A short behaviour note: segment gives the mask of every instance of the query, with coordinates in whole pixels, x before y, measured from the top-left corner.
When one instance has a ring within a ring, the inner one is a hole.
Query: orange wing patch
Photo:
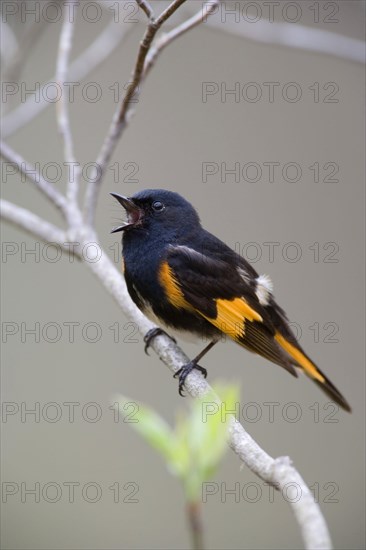
[[[244,298],[235,298],[231,300],[221,299],[215,300],[217,312],[215,319],[206,315],[199,309],[195,308],[189,304],[185,298],[173,271],[170,267],[168,263],[164,261],[161,265],[159,271],[159,281],[165,291],[166,297],[173,306],[196,312],[206,319],[220,330],[235,340],[239,340],[243,335],[245,330],[245,321],[263,321],[262,317],[252,308],[249,305]]]
[[[297,361],[297,362],[305,371],[310,377],[324,384],[325,379],[314,364],[299,350],[292,344],[285,339],[282,335],[277,332],[275,336],[276,340],[279,344],[291,357]]]
[[[186,301],[177,281],[168,263],[167,262],[163,262],[160,267],[159,274],[159,279],[160,283],[164,289],[167,298],[172,305],[178,308],[188,309],[193,310],[192,306]]]
[[[216,299],[217,314],[215,319],[205,316],[200,311],[199,313],[220,330],[235,340],[237,340],[244,335],[245,329],[245,324],[246,320],[251,322],[255,320],[261,322],[263,321],[262,317],[252,308],[249,305],[244,298],[235,298],[232,300]]]

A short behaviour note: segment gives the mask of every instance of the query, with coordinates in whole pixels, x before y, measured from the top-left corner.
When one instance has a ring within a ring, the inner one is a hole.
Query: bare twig
[[[193,28],[205,21],[206,21],[209,16],[214,13],[221,0],[215,0],[206,3],[198,12],[186,21],[175,27],[170,31],[162,35],[160,39],[158,39],[156,45],[151,48],[147,56],[143,74],[143,78],[145,78],[147,74],[152,67],[157,57],[165,47],[169,45],[174,40]]]
[[[4,60],[4,80],[15,82],[19,80],[19,75],[27,59],[24,55],[24,51],[30,51],[41,37],[43,32],[47,25],[45,17],[38,20],[22,26],[22,33],[18,40],[8,24],[5,21],[6,17],[2,17],[0,24],[0,31],[2,39],[0,43],[1,52],[1,56]],[[47,2],[44,2],[43,9],[46,9]],[[10,99],[14,97],[12,95]]]
[[[201,515],[202,502],[188,502],[186,506],[186,512],[191,534],[192,540],[192,548],[195,550],[204,550],[203,537],[203,529]]]
[[[0,208],[1,218],[24,230],[46,242],[51,242],[62,246],[66,239],[66,235],[62,230],[29,211],[18,206],[6,200],[0,200]]]
[[[18,41],[14,32],[10,25],[6,22],[4,18],[0,18],[0,31],[2,38],[0,46],[1,50],[1,55],[3,66],[5,69],[10,66],[12,61],[15,57],[19,50],[19,46]],[[6,43],[6,48],[4,47]]]
[[[112,20],[90,46],[70,65],[69,72],[69,78],[71,82],[79,82],[83,79],[109,56],[131,29],[134,25],[123,27],[117,24]],[[47,107],[52,104],[44,98],[48,97],[45,91],[48,86],[56,80],[56,76],[49,81],[42,85],[38,100],[35,96],[27,96],[26,100],[3,118],[2,125],[2,135],[4,139],[12,135],[20,128],[27,124],[43,111]]]
[[[134,68],[132,76],[132,80],[123,99],[114,116],[109,130],[97,159],[96,164],[98,168],[98,172],[92,177],[87,189],[84,206],[85,216],[88,225],[92,227],[94,224],[95,212],[100,186],[104,176],[106,168],[120,137],[127,124],[127,116],[131,108],[131,101],[141,82],[143,74],[145,59],[157,32],[165,21],[187,0],[173,0],[169,6],[165,9],[157,19],[150,19],[141,42]]]
[[[0,152],[2,157],[11,163],[15,165],[17,169],[35,184],[36,188],[40,190],[53,204],[65,214],[67,207],[67,202],[65,198],[51,183],[44,179],[42,175],[37,171],[35,167],[26,161],[8,145],[4,142],[0,142]]]
[[[186,0],[173,0],[169,6],[165,9],[155,21],[155,24],[159,29],[163,23],[169,18],[173,15],[173,14],[182,4],[186,2]]]
[[[147,27],[143,38],[141,42],[132,77],[132,81],[123,99],[119,114],[118,121],[119,124],[123,124],[126,118],[126,114],[130,106],[130,102],[141,81],[145,65],[145,59],[152,44],[154,37],[163,24],[186,0],[174,0],[161,14],[157,19],[150,21]]]
[[[161,14],[156,20],[150,20],[140,45],[131,83],[123,99],[121,106],[117,109],[97,160],[98,172],[89,184],[85,200],[85,214],[87,222],[92,227],[94,223],[95,211],[100,186],[104,176],[106,168],[121,135],[127,125],[129,115],[133,113],[131,99],[138,97],[140,93],[139,88],[158,56],[168,44],[189,30],[207,19],[209,15],[213,13],[219,1],[209,2],[193,17],[179,25],[160,39],[154,48],[152,44],[156,33],[165,21],[183,4],[185,0],[174,0]]]
[[[293,27],[285,23],[273,22],[261,18],[255,25],[248,23],[238,24],[227,19],[224,24],[211,16],[206,23],[209,27],[237,35],[255,42],[278,45],[329,55],[354,62],[365,63],[365,43],[361,40],[356,39],[337,33],[298,24],[296,26],[296,32],[293,32]],[[112,20],[93,43],[71,64],[69,73],[71,81],[80,81],[97,66],[105,60],[117,46],[133,25],[129,24],[126,29],[121,28]],[[28,123],[51,104],[43,98],[47,95],[43,92],[54,78],[41,87],[40,99],[36,101],[35,96],[27,96],[26,102],[22,103],[3,118],[2,134],[4,139],[15,133],[18,129]]]
[[[71,19],[69,10],[64,9],[64,20],[60,37],[56,73],[56,78],[58,83],[61,88],[61,96],[59,101],[56,105],[57,118],[59,130],[63,138],[65,159],[71,165],[75,167],[72,177],[70,177],[67,186],[67,196],[69,201],[74,204],[77,202],[77,198],[79,185],[80,168],[75,159],[73,139],[71,131],[68,104],[66,97],[66,88],[65,83],[67,80],[69,60],[72,44],[73,33],[75,25],[73,19]],[[70,2],[75,5],[79,3],[74,0]]]
[[[151,19],[153,16],[153,12],[152,8],[150,4],[147,0],[136,0],[136,2],[141,9],[142,9],[149,19]]]
[[[230,432],[229,445],[244,463],[265,482],[276,487],[281,491],[282,495],[289,503],[300,528],[305,545],[305,548],[313,550],[320,549],[332,549],[332,543],[326,523],[319,506],[316,502],[312,493],[292,463],[290,457],[284,456],[274,459],[262,450],[236,419],[232,418]],[[296,492],[296,496],[287,494],[289,488]]]
[[[239,24],[229,18],[223,23],[219,18],[211,17],[206,24],[210,27],[221,31],[233,34],[250,40],[256,42],[274,45],[281,45],[286,47],[329,55],[350,61],[364,64],[366,59],[365,48],[365,42],[361,40],[323,29],[297,24],[296,29],[287,23],[274,22],[264,19],[259,20],[254,24],[244,21]]]

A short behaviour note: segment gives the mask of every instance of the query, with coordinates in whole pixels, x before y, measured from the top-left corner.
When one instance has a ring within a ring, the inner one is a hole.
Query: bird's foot
[[[151,342],[155,337],[159,335],[164,334],[170,338],[176,344],[176,340],[165,331],[158,327],[154,327],[156,328],[151,329],[145,334],[144,339],[145,345],[144,350],[147,355],[149,355],[148,350],[151,344]]]
[[[174,378],[178,377],[179,381],[179,395],[184,396],[183,390],[184,388],[185,381],[187,377],[191,372],[192,370],[196,369],[200,372],[201,372],[205,379],[207,376],[207,370],[199,365],[193,360],[188,363],[182,367],[174,374]]]

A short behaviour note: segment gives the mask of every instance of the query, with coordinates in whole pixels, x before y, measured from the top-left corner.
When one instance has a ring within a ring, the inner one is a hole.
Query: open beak
[[[137,225],[141,221],[143,214],[143,210],[136,205],[133,200],[127,197],[120,195],[116,193],[110,193],[121,205],[126,211],[127,215],[127,222],[122,225],[117,227],[110,232],[113,233],[119,232]]]

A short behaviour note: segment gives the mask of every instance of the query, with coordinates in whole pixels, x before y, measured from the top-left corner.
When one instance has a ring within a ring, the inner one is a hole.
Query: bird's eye
[[[152,205],[153,210],[159,212],[164,210],[165,209],[165,205],[160,201],[155,201]]]

